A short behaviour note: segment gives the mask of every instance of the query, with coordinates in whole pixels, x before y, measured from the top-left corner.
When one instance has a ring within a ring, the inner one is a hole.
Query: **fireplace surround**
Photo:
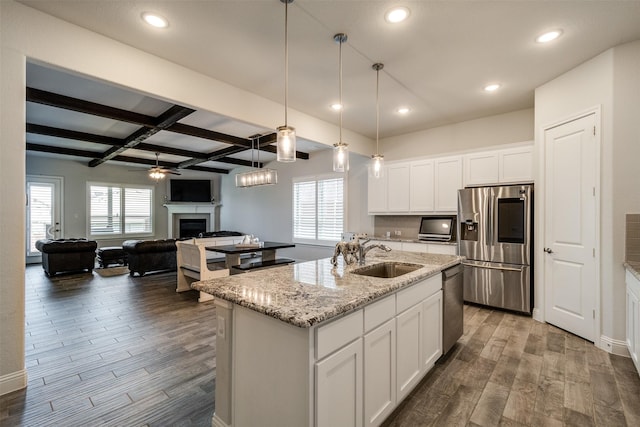
[[[189,220],[196,219],[205,219],[206,221],[205,231],[211,230],[215,229],[216,223],[216,208],[220,205],[212,203],[191,203],[187,202],[183,203],[174,203],[168,202],[163,205],[168,209],[168,227],[167,234],[169,238],[179,238],[180,226],[180,219],[185,219]]]

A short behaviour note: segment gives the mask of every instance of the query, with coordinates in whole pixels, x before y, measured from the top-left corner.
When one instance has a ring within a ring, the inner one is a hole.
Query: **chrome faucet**
[[[377,248],[381,249],[387,252],[391,251],[391,248],[383,244],[376,244],[364,247],[371,239],[367,239],[359,243],[358,250],[358,255],[359,265],[365,265],[365,260],[366,254],[372,249]]]

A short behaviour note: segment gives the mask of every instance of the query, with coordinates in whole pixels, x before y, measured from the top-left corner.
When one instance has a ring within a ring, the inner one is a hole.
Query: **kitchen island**
[[[345,265],[341,258],[335,268],[326,258],[262,271],[192,283],[192,288],[215,296],[217,318],[216,353],[216,384],[214,426],[298,426],[379,425],[408,394],[442,354],[442,281],[440,272],[461,262],[458,256],[393,251],[388,253],[371,251],[364,266]],[[406,273],[392,278],[364,276],[374,265],[395,263],[408,268]]]

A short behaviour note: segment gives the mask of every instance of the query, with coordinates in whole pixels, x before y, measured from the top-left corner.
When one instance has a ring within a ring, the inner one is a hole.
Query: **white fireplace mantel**
[[[205,203],[185,202],[181,203],[175,202],[168,202],[162,205],[168,209],[168,228],[167,233],[169,238],[175,238],[173,231],[174,225],[174,219],[175,215],[194,214],[209,215],[209,223],[211,228],[215,225],[216,213],[216,208],[221,205],[217,203]]]

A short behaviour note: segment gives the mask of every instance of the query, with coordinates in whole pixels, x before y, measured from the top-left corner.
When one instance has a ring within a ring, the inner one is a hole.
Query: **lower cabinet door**
[[[361,427],[363,423],[363,381],[362,376],[363,360],[362,337],[358,339],[320,361],[316,365],[316,427],[329,427],[352,426]]]
[[[379,426],[396,406],[396,362],[395,358],[396,352],[396,335],[395,318],[385,323],[364,336],[364,426]]]
[[[397,336],[396,355],[396,368],[397,398],[400,402],[409,393],[421,378],[422,364],[422,360],[421,356],[423,320],[422,321],[423,309],[423,304],[419,303],[399,314],[396,319]]]
[[[442,324],[442,290],[429,297],[422,303],[423,307],[423,343],[422,350],[423,368],[425,372],[431,369],[443,353],[442,340],[442,333],[443,329]]]

